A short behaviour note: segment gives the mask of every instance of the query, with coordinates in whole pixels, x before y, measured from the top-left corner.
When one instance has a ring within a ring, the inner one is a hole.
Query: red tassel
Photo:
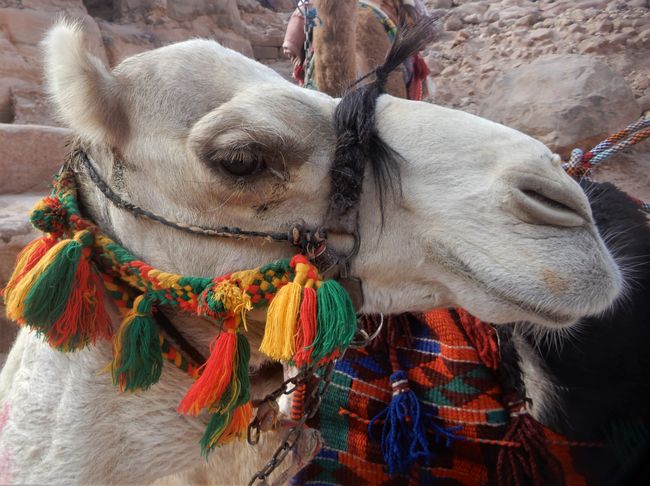
[[[311,357],[312,346],[317,333],[317,295],[315,289],[306,286],[303,291],[303,296],[300,311],[300,317],[298,325],[298,332],[296,338],[296,353],[293,359],[297,367],[309,364]]]
[[[511,423],[505,435],[504,440],[519,443],[520,447],[515,448],[505,447],[500,448],[497,458],[497,472],[498,484],[504,484],[518,486],[529,483],[535,486],[541,486],[552,484],[560,486],[564,484],[562,467],[556,458],[548,450],[542,426],[537,422],[526,412],[519,412],[515,417],[511,419]]]
[[[487,368],[494,370],[498,370],[500,363],[500,352],[495,330],[491,325],[480,320],[470,314],[465,310],[461,308],[451,310],[452,316],[455,311],[460,319],[458,319],[470,342],[477,351],[481,359]]]
[[[234,319],[229,317],[224,324],[226,329],[212,343],[210,356],[206,362],[201,368],[201,375],[193,384],[181,402],[178,408],[179,413],[194,415],[198,415],[202,409],[210,406],[219,400],[226,391],[232,379],[237,342],[237,338],[234,327]]]
[[[93,343],[100,337],[109,338],[111,334],[110,321],[104,307],[102,292],[94,275],[89,260],[91,248],[84,248],[82,256],[79,262],[75,276],[75,286],[70,294],[69,298],[63,313],[47,333],[49,343],[55,347],[70,349],[78,349],[89,343]]]

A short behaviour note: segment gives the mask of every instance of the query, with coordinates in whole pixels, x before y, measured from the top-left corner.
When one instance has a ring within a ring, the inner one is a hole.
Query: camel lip
[[[524,301],[502,291],[471,271],[471,267],[460,258],[449,248],[443,245],[447,252],[449,260],[440,259],[437,263],[442,265],[449,272],[459,277],[470,281],[483,292],[500,305],[510,308],[519,316],[523,313],[526,317],[518,317],[507,322],[497,324],[502,324],[519,321],[527,321],[551,327],[562,327],[569,326],[575,323],[580,317],[579,315],[560,312],[544,308],[538,303]],[[458,264],[453,266],[452,261]]]
[[[487,294],[495,298],[495,300],[502,302],[521,311],[530,316],[530,318],[512,320],[518,322],[523,321],[527,321],[551,327],[566,327],[574,324],[579,320],[579,316],[552,311],[548,309],[541,309],[538,305],[534,305],[517,299],[505,297],[496,292],[490,292],[491,288],[486,290]],[[540,322],[540,318],[545,322]]]

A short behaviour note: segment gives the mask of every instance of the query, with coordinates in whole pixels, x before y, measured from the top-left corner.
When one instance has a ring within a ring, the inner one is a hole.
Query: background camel
[[[621,274],[597,233],[584,193],[560,168],[559,158],[538,142],[518,132],[469,114],[385,96],[377,100],[374,129],[378,138],[398,154],[402,196],[385,199],[383,231],[376,184],[364,184],[360,210],[361,251],[351,262],[351,271],[363,279],[366,300],[361,312],[397,313],[461,305],[483,319],[502,324],[516,318],[547,326],[571,325],[579,316],[604,310],[621,292]],[[291,85],[269,69],[211,41],[196,40],[176,44],[128,58],[111,72],[85,50],[80,28],[63,23],[51,30],[45,42],[46,74],[54,103],[62,119],[75,131],[79,143],[96,162],[103,178],[132,202],[190,224],[283,230],[298,218],[317,226],[328,203],[329,186],[323,183],[331,166],[336,140],[332,122],[338,99]],[[106,343],[71,355],[60,354],[23,329],[2,373],[1,388],[5,414],[0,442],[5,476],[16,482],[141,483],[200,464],[197,442],[203,427],[202,421],[177,415],[175,407],[191,379],[169,365],[159,383],[146,393],[120,394],[112,387],[109,377],[101,373],[112,352]],[[188,275],[216,275],[259,264],[288,254],[286,247],[192,236],[137,218],[108,203],[83,172],[79,174],[84,209],[103,230],[153,266]],[[245,475],[255,470],[268,456],[255,454],[258,464],[243,458],[233,445],[237,459],[219,462],[223,483]],[[204,352],[214,331],[203,321],[172,316],[196,346]],[[343,249],[349,242],[333,237],[332,245]]]
[[[313,48],[314,63],[312,72],[307,75],[313,80],[309,83],[319,90],[332,96],[341,96],[356,80],[381,64],[392,43],[396,28],[401,25],[411,25],[424,14],[425,9],[421,2],[404,1],[400,0],[374,1],[344,0],[340,1],[314,0],[300,6],[293,14],[288,25],[283,46],[285,52],[292,60],[296,68],[297,78],[304,80],[303,63],[305,59],[304,44],[304,15],[316,15],[307,22],[313,22],[312,38],[310,44]],[[403,98],[407,98],[407,84],[403,66],[391,74],[387,84],[387,93]],[[410,60],[409,75],[413,75],[413,61]],[[304,69],[310,70],[308,61]],[[386,32],[392,28],[392,34]],[[423,62],[417,68],[422,69]]]

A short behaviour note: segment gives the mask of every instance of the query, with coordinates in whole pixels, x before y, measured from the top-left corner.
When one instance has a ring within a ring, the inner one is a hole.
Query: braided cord
[[[243,230],[239,228],[223,226],[224,227],[211,228],[199,225],[193,225],[170,220],[125,200],[111,189],[111,188],[101,177],[85,152],[79,150],[78,159],[86,169],[89,176],[93,182],[107,199],[118,208],[127,210],[137,216],[142,217],[181,231],[207,236],[225,237],[238,239],[259,238],[269,241],[280,242],[290,242],[288,233],[278,232],[263,232],[259,231]]]
[[[282,259],[255,269],[241,271],[214,278],[185,276],[156,269],[140,260],[126,249],[107,236],[92,222],[82,217],[77,203],[75,179],[69,167],[65,166],[55,179],[51,196],[44,198],[36,207],[32,215],[32,220],[39,229],[58,235],[71,234],[82,229],[88,229],[94,236],[94,246],[93,257],[101,271],[101,275],[108,292],[120,309],[130,309],[138,293],[146,294],[149,299],[157,305],[168,306],[191,313],[196,313],[199,306],[200,295],[215,285],[224,282],[241,290],[254,308],[268,305],[279,289],[290,281],[295,274],[288,259]],[[290,235],[283,235],[286,239]]]
[[[650,118],[644,118],[627,126],[622,130],[612,135],[597,145],[592,149],[586,153],[578,148],[573,149],[568,162],[561,164],[568,174],[574,177],[588,177],[592,168],[601,163],[606,159],[650,137]]]
[[[644,118],[629,125],[622,130],[612,135],[598,144],[592,149],[586,153],[578,148],[573,149],[567,162],[562,164],[563,169],[571,176],[578,179],[586,178],[590,177],[592,168],[600,164],[606,159],[650,137],[650,118]],[[640,208],[646,212],[650,212],[650,202],[632,198],[638,203]]]

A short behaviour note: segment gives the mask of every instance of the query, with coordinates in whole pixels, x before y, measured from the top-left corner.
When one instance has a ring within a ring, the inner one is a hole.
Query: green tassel
[[[232,412],[228,412],[226,413],[216,413],[212,414],[205,431],[200,441],[201,453],[207,459],[210,453],[218,444],[219,439],[222,435],[232,420]]]
[[[134,309],[124,320],[116,337],[114,347],[113,374],[114,383],[119,384],[122,391],[130,391],[140,389],[145,390],[159,381],[162,371],[163,361],[160,340],[160,335],[155,321],[152,314],[152,303],[143,296],[139,296],[134,303]]]
[[[312,351],[312,361],[317,363],[324,358],[331,355],[336,349],[346,349],[354,336],[357,326],[356,314],[350,297],[346,290],[337,282],[333,280],[327,280],[319,287],[317,293],[317,316],[318,328]]]
[[[249,372],[250,350],[250,345],[246,337],[241,333],[237,333],[237,361],[236,379],[238,380],[240,388],[239,396],[233,409],[246,403],[250,400],[250,377]]]
[[[83,247],[92,244],[92,236],[88,231],[79,232],[76,237],[55,248],[43,258],[43,271],[37,278],[27,293],[24,303],[24,319],[33,327],[43,332],[48,331],[63,313],[65,309],[75,282],[75,277],[82,254]]]

